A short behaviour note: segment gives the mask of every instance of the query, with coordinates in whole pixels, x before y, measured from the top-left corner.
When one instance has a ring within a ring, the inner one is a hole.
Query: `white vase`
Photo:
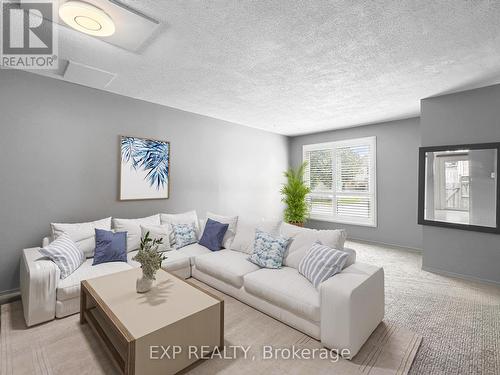
[[[141,277],[138,278],[136,282],[136,289],[138,293],[145,293],[149,291],[153,286],[154,280],[146,277],[142,273]]]

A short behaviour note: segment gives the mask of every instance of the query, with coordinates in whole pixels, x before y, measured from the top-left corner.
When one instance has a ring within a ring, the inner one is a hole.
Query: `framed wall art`
[[[127,136],[120,136],[120,184],[119,199],[124,201],[129,200],[168,199],[169,195],[170,169],[170,143],[165,141]]]

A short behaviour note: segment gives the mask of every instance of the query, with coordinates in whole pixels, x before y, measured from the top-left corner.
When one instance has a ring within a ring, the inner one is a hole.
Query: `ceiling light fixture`
[[[91,4],[80,1],[75,1],[71,0],[62,4],[59,9],[59,16],[67,25],[79,31],[90,35],[103,37],[112,35],[115,31],[115,26],[113,20],[101,9]]]

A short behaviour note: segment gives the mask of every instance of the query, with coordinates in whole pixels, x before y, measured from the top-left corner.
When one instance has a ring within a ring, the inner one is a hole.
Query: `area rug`
[[[187,373],[192,374],[335,374],[343,375],[360,374],[383,375],[398,374],[407,374],[418,350],[422,337],[406,329],[383,321],[373,333],[357,355],[350,361],[337,358],[334,354],[328,357],[302,358],[293,358],[291,351],[304,348],[317,349],[323,348],[319,342],[288,326],[244,304],[205,285],[195,281],[200,286],[224,298],[225,302],[225,344],[227,348],[236,346],[225,354],[232,359],[217,358],[201,361]],[[30,328],[25,327],[21,303],[18,301],[1,306],[0,355],[0,365],[1,375],[39,374],[44,375],[77,373],[82,374],[119,374],[100,341],[88,325],[80,325],[78,315],[56,320]],[[277,353],[277,357],[267,359],[271,350]],[[247,353],[242,349],[237,349],[240,345],[246,348]]]

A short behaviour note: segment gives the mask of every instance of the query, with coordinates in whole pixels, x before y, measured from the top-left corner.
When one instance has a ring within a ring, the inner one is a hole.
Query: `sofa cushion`
[[[242,219],[240,218],[237,224],[236,233],[230,247],[233,250],[243,252],[248,254],[252,253],[254,248],[255,232],[256,229],[269,233],[274,235],[279,233],[279,229],[282,221],[254,221]]]
[[[318,230],[300,227],[286,223],[282,223],[280,230],[281,235],[287,237],[291,237],[292,240],[284,257],[283,264],[297,269],[300,262],[307,252],[312,246],[314,242],[318,241],[325,245],[338,250],[342,250],[344,248],[344,244],[346,237],[346,232],[343,230]]]
[[[194,266],[194,259],[198,256],[210,253],[212,253],[213,252],[203,246],[198,244],[199,243],[193,243],[195,244],[188,245],[180,249],[176,250],[173,250],[179,252],[190,258],[190,264]]]
[[[285,309],[294,314],[313,322],[320,322],[320,299],[318,290],[304,277],[298,273],[296,269],[289,267],[284,267],[280,269],[261,269],[257,271],[249,273],[244,276],[244,287],[247,292],[265,300],[275,305]]]
[[[247,260],[247,255],[243,253],[231,250],[222,250],[212,253],[203,255],[196,257],[195,261],[196,269],[227,283],[239,289],[243,284],[243,276],[251,272],[259,270],[258,266],[252,263]]]
[[[113,218],[113,227],[116,232],[127,232],[127,252],[139,249],[140,245],[141,235],[141,225],[160,225],[160,216],[157,214],[152,216],[142,218],[134,219],[125,219]]]
[[[343,268],[344,269],[350,266],[356,262],[356,252],[354,249],[348,248],[344,246],[344,247],[342,250],[342,251],[347,253],[348,255],[347,260]]]
[[[75,298],[80,296],[80,284],[82,280],[84,280],[101,276],[130,269],[132,268],[130,265],[124,262],[112,262],[99,264],[99,265],[92,266],[93,259],[87,259],[78,269],[65,279],[60,280],[57,286],[56,296],[57,300],[61,301]]]
[[[70,237],[83,252],[87,258],[92,257],[95,249],[95,229],[111,230],[111,217],[91,222],[77,223],[51,223],[52,240],[54,240],[62,234],[65,233]]]
[[[169,271],[175,271],[184,268],[190,268],[191,265],[189,256],[179,251],[171,250],[172,251],[167,251],[163,253],[166,258],[162,262],[161,268],[168,272]],[[128,264],[135,268],[140,267],[140,263],[132,259],[138,252],[138,250],[128,253]]]

